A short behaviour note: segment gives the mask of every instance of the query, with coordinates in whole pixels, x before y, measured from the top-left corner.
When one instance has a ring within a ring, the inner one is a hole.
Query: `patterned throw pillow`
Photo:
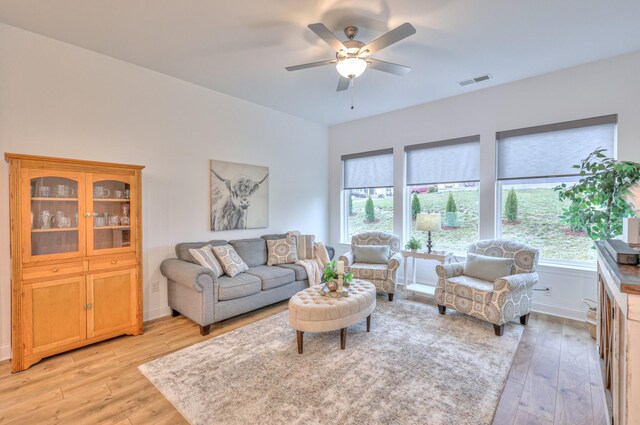
[[[189,249],[189,251],[192,256],[200,265],[213,271],[216,278],[224,273],[223,269],[220,263],[213,253],[211,245],[207,245],[203,247],[198,249]]]
[[[249,269],[247,265],[237,253],[231,245],[225,245],[212,247],[213,252],[219,261],[227,275],[232,278],[239,274],[248,270]]]
[[[299,232],[295,233],[289,232],[288,236],[295,237],[296,241],[297,251],[297,255],[300,260],[315,259],[316,255],[315,250],[315,235],[301,235]]]
[[[273,265],[291,263],[298,261],[296,241],[295,237],[289,237],[287,238],[272,240],[267,240],[268,258],[267,265],[271,266]]]

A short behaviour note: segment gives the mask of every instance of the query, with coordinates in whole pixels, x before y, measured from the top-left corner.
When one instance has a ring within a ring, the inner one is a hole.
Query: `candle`
[[[339,274],[344,274],[344,261],[338,261],[337,272]]]

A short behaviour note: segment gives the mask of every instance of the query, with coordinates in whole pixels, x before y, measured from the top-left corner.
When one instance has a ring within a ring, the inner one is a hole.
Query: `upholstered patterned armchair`
[[[339,261],[344,261],[345,265],[345,272],[352,272],[355,278],[365,280],[374,284],[377,290],[388,294],[389,301],[393,301],[396,285],[396,275],[402,259],[400,251],[400,240],[398,236],[384,232],[372,231],[359,234],[352,237],[351,246],[351,251],[339,257]],[[364,245],[389,245],[389,258],[387,264],[381,264],[359,263],[354,254],[356,246],[361,246]]]
[[[501,336],[504,331],[504,324],[519,317],[522,325],[527,324],[533,299],[533,287],[538,283],[538,275],[536,269],[539,258],[539,250],[521,243],[505,240],[482,240],[471,245],[468,252],[479,255],[514,259],[514,264],[511,269],[511,275],[499,278],[492,282],[464,275],[464,263],[457,263],[437,266],[438,283],[435,292],[435,299],[441,314],[445,314],[447,306],[477,318],[493,323],[496,335]]]

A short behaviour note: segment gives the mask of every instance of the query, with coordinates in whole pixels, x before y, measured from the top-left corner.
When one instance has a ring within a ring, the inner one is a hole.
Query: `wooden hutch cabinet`
[[[598,344],[607,404],[609,424],[618,425],[633,425],[640,424],[640,267],[617,264],[607,251],[602,242],[596,242],[598,257]]]
[[[23,371],[45,357],[123,334],[143,334],[142,287],[141,199],[141,166],[125,165],[5,153],[5,159],[10,163],[10,200],[12,316],[12,372]]]

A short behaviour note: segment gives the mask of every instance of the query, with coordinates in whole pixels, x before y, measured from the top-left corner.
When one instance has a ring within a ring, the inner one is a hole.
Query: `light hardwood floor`
[[[121,337],[46,359],[21,373],[11,374],[9,361],[0,362],[0,424],[46,424],[51,423],[78,424],[183,424],[187,423],[173,407],[137,369],[138,365],[195,343],[208,339],[285,310],[288,304],[283,302],[227,321],[213,328],[209,337],[200,337],[196,324],[183,317],[172,318],[168,317],[145,323],[145,335],[130,337]],[[603,395],[594,344],[583,326],[576,322],[534,314],[525,330],[513,363],[494,421],[494,425],[556,424],[597,425],[604,424]],[[487,325],[487,332],[493,332],[492,326]]]

